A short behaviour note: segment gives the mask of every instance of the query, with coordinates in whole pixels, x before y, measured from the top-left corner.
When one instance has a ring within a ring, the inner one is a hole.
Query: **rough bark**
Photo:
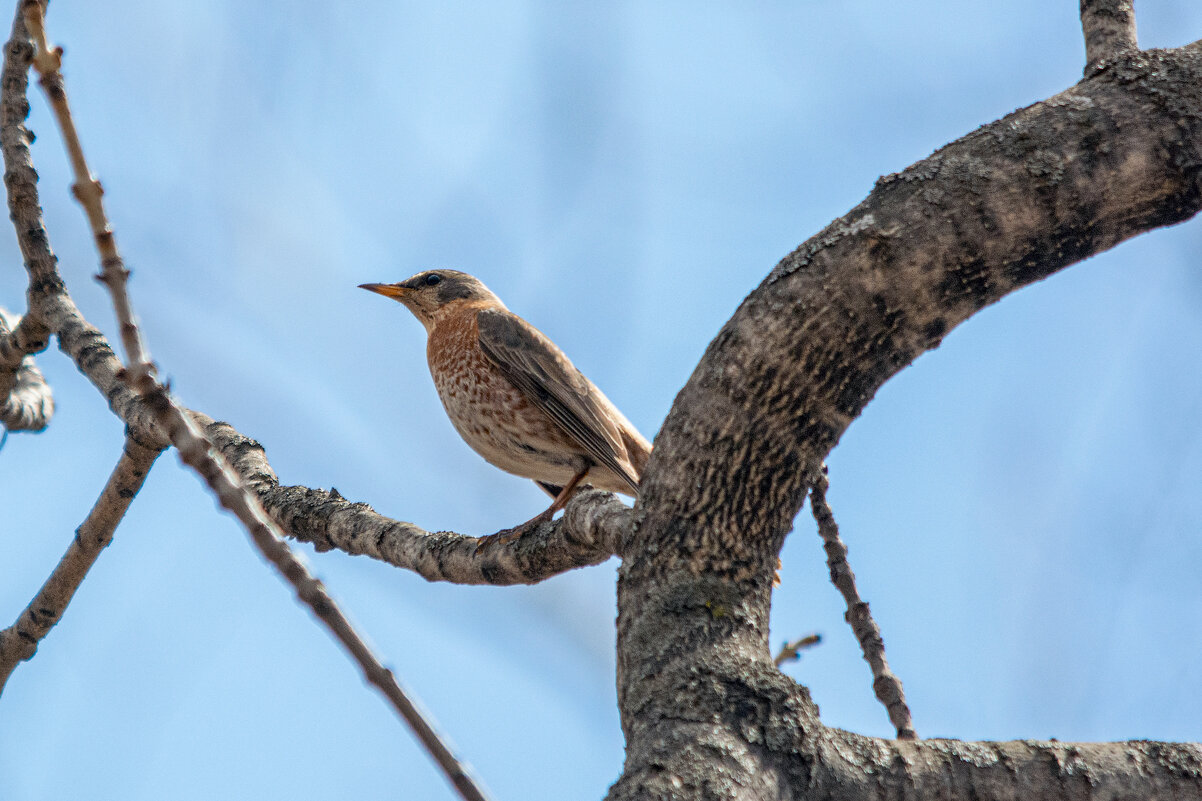
[[[898,174],[883,177],[865,201],[785,258],[723,327],[677,399],[655,445],[619,578],[618,687],[627,748],[626,769],[609,798],[977,798],[1150,798],[1171,787],[1177,798],[1202,797],[1202,752],[1197,745],[899,742],[876,740],[822,727],[808,693],[773,668],[767,638],[772,579],[778,553],[808,490],[805,481],[883,383],[974,313],[1012,292],[1146,230],[1188,219],[1202,206],[1202,42],[1175,50],[1126,53],[1065,92],[981,128]]]

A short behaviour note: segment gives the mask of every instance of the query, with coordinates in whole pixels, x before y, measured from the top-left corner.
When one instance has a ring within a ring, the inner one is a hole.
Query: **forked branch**
[[[174,403],[163,386],[156,381],[148,353],[143,344],[126,289],[128,273],[121,261],[111,229],[101,203],[102,190],[86,164],[70,112],[60,70],[61,50],[50,48],[44,26],[44,6],[37,0],[22,0],[21,13],[36,46],[33,61],[63,134],[76,176],[75,195],[85,209],[101,256],[102,278],[112,296],[129,367],[120,376],[151,411],[157,424],[180,453],[183,460],[201,475],[223,505],[243,523],[255,544],[359,665],[368,681],[379,689],[409,725],[464,800],[483,801],[487,797],[399,685],[391,671],[384,667],[323,587],[282,540],[282,533],[261,507],[257,499],[194,422],[188,412]]]

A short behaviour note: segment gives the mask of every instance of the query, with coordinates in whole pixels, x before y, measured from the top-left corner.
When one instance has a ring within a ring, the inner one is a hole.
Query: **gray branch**
[[[121,456],[96,503],[76,532],[63,557],[37,594],[12,626],[0,632],[0,694],[12,672],[20,662],[33,657],[40,642],[59,621],[77,590],[100,554],[111,542],[116,528],[124,516],[132,500],[141,488],[148,472],[160,452],[159,448],[145,446],[127,436]]]
[[[290,537],[315,544],[320,551],[336,548],[355,555],[365,555],[415,572],[429,580],[465,584],[532,584],[574,568],[598,564],[619,553],[622,539],[630,527],[631,510],[609,493],[590,490],[573,495],[561,519],[546,523],[508,543],[479,547],[479,538],[444,531],[432,533],[410,523],[394,521],[375,513],[368,504],[348,502],[335,491],[280,485],[260,444],[243,436],[226,423],[210,422],[205,429],[233,466],[247,479],[266,509]]]

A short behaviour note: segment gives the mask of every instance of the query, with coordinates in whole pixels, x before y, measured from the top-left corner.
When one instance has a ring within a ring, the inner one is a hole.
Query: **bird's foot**
[[[502,530],[490,535],[479,537],[476,549],[477,553],[488,547],[504,545],[511,543],[553,517],[554,510],[550,509],[527,521],[512,528]]]

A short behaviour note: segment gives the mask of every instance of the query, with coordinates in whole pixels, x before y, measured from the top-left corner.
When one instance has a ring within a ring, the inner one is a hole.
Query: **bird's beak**
[[[407,287],[395,284],[364,283],[358,287],[387,297],[399,300],[405,296],[411,290]]]

